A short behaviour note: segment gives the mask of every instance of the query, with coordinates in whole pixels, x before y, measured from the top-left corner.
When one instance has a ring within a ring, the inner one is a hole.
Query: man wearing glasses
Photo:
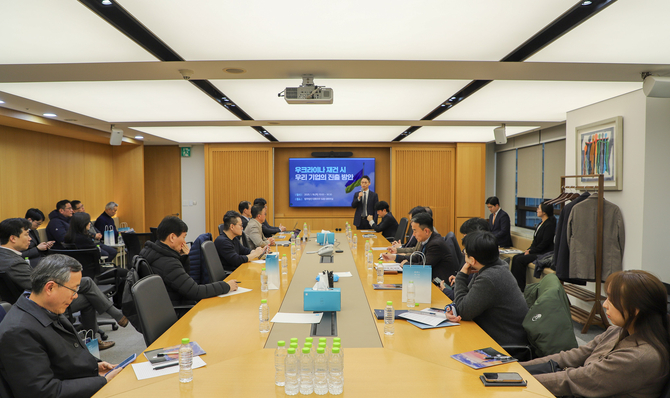
[[[55,242],[54,247],[56,249],[63,249],[62,243],[69,226],[71,218],[74,212],[70,200],[61,200],[56,205],[56,209],[52,211],[49,215],[50,220],[46,228],[47,240]]]
[[[234,211],[229,211],[224,215],[223,226],[224,233],[215,239],[214,243],[224,269],[231,272],[238,268],[242,264],[258,258],[265,253],[269,246],[261,247],[256,247],[253,251],[244,246],[237,237],[241,236],[244,230],[240,214]]]
[[[52,247],[55,242],[54,241],[40,242],[40,238],[37,230],[42,224],[45,218],[43,212],[40,210],[35,208],[31,208],[27,210],[25,218],[31,223],[31,228],[29,232],[31,239],[28,249],[27,249],[20,254],[24,258],[29,257],[31,267],[35,268],[42,258],[47,255],[48,249]]]
[[[29,232],[31,224],[28,220],[20,218],[11,218],[0,222],[0,268],[12,282],[21,289],[31,290],[31,274],[33,270],[27,261],[21,256],[21,252],[29,247],[31,239]],[[120,326],[125,327],[128,323],[127,319],[100,290],[90,277],[82,277],[79,289],[79,295],[72,299],[71,312],[81,311],[81,322],[84,330],[92,330],[95,336],[99,330],[95,313],[101,314],[106,312],[116,320]],[[112,347],[115,343],[111,341],[99,341],[99,349],[104,350]],[[42,261],[46,260],[50,256],[46,256]]]
[[[10,395],[18,397],[40,397],[71,396],[90,397],[120,372],[121,368],[111,371],[115,366],[105,362],[100,362],[90,353],[72,325],[63,314],[78,296],[77,291],[82,280],[80,263],[70,257],[62,255],[51,255],[41,261],[32,275],[30,296],[21,296],[0,325],[0,374],[11,391]]]

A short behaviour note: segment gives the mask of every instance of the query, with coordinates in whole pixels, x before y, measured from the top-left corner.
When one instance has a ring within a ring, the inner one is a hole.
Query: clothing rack
[[[606,329],[610,326],[601,303],[607,298],[602,295],[602,272],[603,250],[604,224],[604,174],[591,174],[589,175],[581,175],[561,176],[561,194],[565,193],[565,188],[573,188],[581,190],[597,190],[597,210],[596,247],[595,292],[570,284],[564,285],[564,289],[568,295],[572,296],[586,302],[594,302],[593,307],[589,313],[581,308],[571,305],[571,311],[572,319],[577,322],[584,325],[582,333],[587,333],[590,325],[600,325]],[[598,178],[598,184],[589,186],[580,185],[570,186],[566,186],[565,182],[566,178],[583,178],[588,177]]]

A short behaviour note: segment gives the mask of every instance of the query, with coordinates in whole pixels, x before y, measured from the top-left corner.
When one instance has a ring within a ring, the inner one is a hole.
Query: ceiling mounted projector
[[[333,104],[333,92],[332,88],[327,88],[323,86],[315,86],[313,79],[313,75],[303,75],[302,80],[302,84],[298,87],[288,87],[283,91],[278,94],[279,98],[283,96],[288,104]]]

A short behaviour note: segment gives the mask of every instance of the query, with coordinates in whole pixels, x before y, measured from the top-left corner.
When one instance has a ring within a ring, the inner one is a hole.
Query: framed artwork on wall
[[[605,190],[623,190],[623,120],[621,116],[611,118],[582,126],[576,127],[576,170],[578,175],[599,174],[604,174]],[[578,178],[577,186],[591,186],[597,183],[597,178]]]

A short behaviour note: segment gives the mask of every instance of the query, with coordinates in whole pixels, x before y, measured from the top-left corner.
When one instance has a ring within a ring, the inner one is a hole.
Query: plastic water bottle
[[[370,243],[369,239],[366,239],[365,244],[365,251],[366,253],[371,250]]]
[[[302,236],[303,234],[303,241],[307,242],[307,225],[305,222],[303,225]]]
[[[344,357],[344,350],[341,346],[341,342],[337,341],[339,342],[333,342],[333,348],[339,348],[340,351],[340,355],[343,359]]]
[[[278,346],[275,352],[275,371],[276,369],[275,378],[275,384],[278,386],[285,386],[285,363],[287,355],[287,350],[285,346],[285,341],[282,340],[277,342]]]
[[[316,352],[312,349],[313,345],[313,342],[311,341],[306,341],[303,347],[304,348],[308,348],[310,353],[310,357],[311,356],[313,360]]]
[[[415,305],[415,285],[414,285],[413,281],[409,281],[407,288],[407,301],[406,303],[408,308],[413,309],[414,309]]]
[[[354,234],[352,242],[352,246],[353,250],[356,250],[357,248],[357,240],[358,242],[357,234]]]
[[[377,283],[379,284],[383,284],[384,282],[384,267],[382,261],[379,261],[378,265],[377,266]]]
[[[317,353],[314,360],[314,392],[318,395],[325,395],[328,391],[328,357],[325,352],[325,347],[317,347]]]
[[[124,245],[124,241],[120,232],[119,231],[117,243],[119,245]]]
[[[391,301],[387,301],[387,305],[385,309],[384,316],[385,320],[384,331],[385,335],[394,335],[394,326],[395,312]]]
[[[308,347],[302,347],[302,354],[300,360],[300,393],[303,395],[309,395],[313,393],[314,389],[314,361],[312,356]]]
[[[268,292],[268,277],[266,272],[266,268],[262,268],[260,277],[261,281],[261,292]]]
[[[368,271],[372,271],[374,265],[373,260],[372,252],[370,249],[367,253],[366,251],[366,262]]]
[[[296,242],[291,242],[291,252],[292,260],[294,261],[296,260],[297,250],[295,243]]]
[[[333,347],[332,352],[329,358],[329,365],[328,388],[330,395],[340,395],[343,391],[343,364],[344,366],[343,358],[338,347]]]
[[[190,342],[189,338],[182,338],[182,343],[179,349],[179,381],[182,383],[187,383],[192,382],[193,378],[192,359],[193,361],[193,350],[188,342]]]
[[[269,332],[270,330],[269,314],[269,310],[267,302],[267,299],[262,299],[261,304],[259,308],[259,320],[260,324],[259,328],[260,332]]]
[[[288,265],[286,253],[282,256],[281,263],[282,274],[287,274]]]
[[[285,395],[297,395],[299,391],[300,383],[299,373],[300,365],[299,357],[296,353],[296,349],[291,347],[287,351],[287,356],[285,362]]]

